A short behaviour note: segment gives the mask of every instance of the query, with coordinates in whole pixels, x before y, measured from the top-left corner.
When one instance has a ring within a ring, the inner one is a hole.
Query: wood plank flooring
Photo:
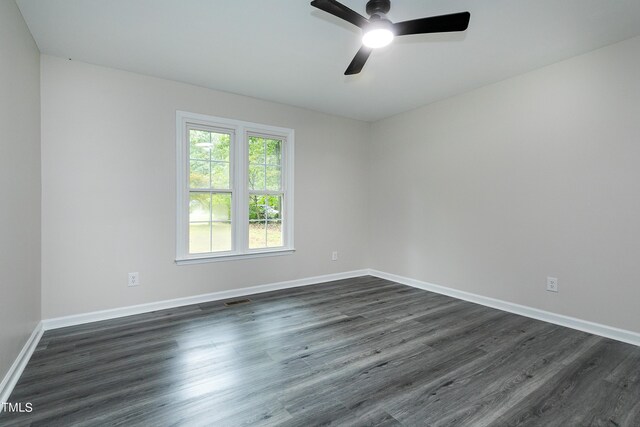
[[[640,426],[640,347],[634,346],[367,276],[318,285],[254,295],[250,304],[225,307],[223,300],[45,332],[9,401],[33,403],[33,413],[0,413],[0,426],[272,426],[338,425],[343,426]]]

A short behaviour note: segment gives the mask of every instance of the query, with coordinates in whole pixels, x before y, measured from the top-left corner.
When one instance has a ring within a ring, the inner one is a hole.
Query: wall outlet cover
[[[139,286],[140,283],[139,274],[138,272],[131,272],[129,273],[128,274],[128,286],[131,287],[135,286]]]

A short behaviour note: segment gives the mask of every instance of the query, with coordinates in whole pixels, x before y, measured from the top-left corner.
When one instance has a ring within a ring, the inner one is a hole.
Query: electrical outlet
[[[558,279],[553,277],[547,277],[547,288],[546,286],[547,291],[554,292],[558,292]]]
[[[139,273],[137,272],[132,272],[128,273],[128,285],[129,287],[138,286],[140,285]]]
[[[338,251],[333,251],[332,254],[332,258],[331,256],[332,261],[337,261],[338,259]]]

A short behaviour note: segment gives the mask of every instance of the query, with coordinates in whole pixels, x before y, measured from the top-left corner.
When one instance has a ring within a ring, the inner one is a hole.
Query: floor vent
[[[251,303],[251,300],[249,299],[239,299],[241,300],[236,300],[225,302],[224,305],[228,307],[238,305]]]

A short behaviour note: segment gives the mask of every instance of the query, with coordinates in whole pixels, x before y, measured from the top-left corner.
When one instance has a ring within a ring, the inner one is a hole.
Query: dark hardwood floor
[[[9,401],[33,403],[32,414],[0,413],[0,426],[114,425],[131,426],[383,425],[430,426],[640,426],[640,348],[368,276],[325,284],[254,295],[250,304],[225,307],[223,300],[45,332]]]

